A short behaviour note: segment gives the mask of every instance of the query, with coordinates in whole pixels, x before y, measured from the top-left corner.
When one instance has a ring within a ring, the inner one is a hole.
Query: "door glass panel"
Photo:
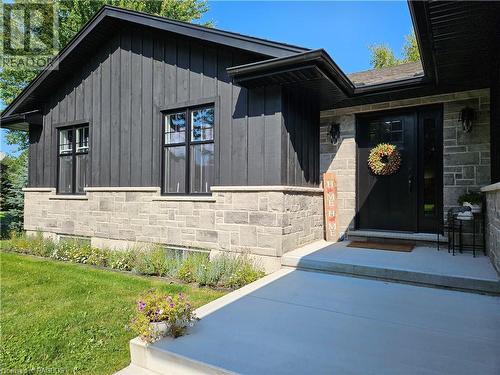
[[[374,122],[370,123],[369,128],[369,140],[372,145],[376,145],[380,143],[403,143],[403,126],[402,121],[398,120],[394,121]]]
[[[164,153],[164,180],[164,185],[165,193],[186,193],[185,185],[186,178],[185,174],[186,172],[186,146],[176,146],[174,147],[166,147]]]
[[[437,175],[438,161],[439,159],[436,135],[436,121],[432,118],[426,118],[423,122],[424,139],[423,150],[423,208],[424,216],[432,216],[436,215],[437,205]]]

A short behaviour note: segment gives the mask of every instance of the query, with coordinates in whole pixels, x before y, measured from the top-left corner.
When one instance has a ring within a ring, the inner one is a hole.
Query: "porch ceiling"
[[[492,1],[409,1],[409,6],[420,48],[424,68],[427,76],[433,79],[437,87],[445,86],[469,89],[490,86],[492,62],[498,57],[498,48],[500,41],[500,2]]]

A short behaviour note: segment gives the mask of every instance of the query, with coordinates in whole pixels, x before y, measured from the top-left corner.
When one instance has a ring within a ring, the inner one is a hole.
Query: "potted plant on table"
[[[467,206],[471,208],[471,212],[474,213],[480,213],[482,209],[482,194],[479,192],[467,192],[459,197],[458,199],[458,203],[463,206]]]
[[[175,338],[184,334],[187,328],[192,325],[197,319],[193,309],[187,297],[183,292],[176,295],[170,295],[162,293],[156,290],[151,290],[146,293],[137,301],[136,312],[131,322],[130,327],[144,341],[150,343],[157,341],[163,337],[170,336]]]

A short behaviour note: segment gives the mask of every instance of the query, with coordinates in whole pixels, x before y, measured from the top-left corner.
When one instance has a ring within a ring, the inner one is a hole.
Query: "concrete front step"
[[[454,257],[445,250],[439,251],[435,248],[418,246],[410,253],[390,251],[351,248],[347,247],[348,241],[332,244],[324,241],[320,241],[285,254],[282,258],[282,266],[312,271],[317,271],[402,282],[482,293],[500,295],[500,279],[491,264],[489,258],[481,255],[475,258],[470,254],[458,254]]]
[[[350,230],[348,233],[348,240],[382,240],[408,241],[418,243],[423,243],[431,245],[437,246],[437,235],[433,233],[417,233],[401,232],[381,231],[359,230]],[[440,235],[439,240],[445,247],[449,239],[446,236]]]
[[[166,350],[157,344],[151,345],[146,344],[138,338],[134,338],[130,342],[131,362],[131,366],[135,366],[136,368],[147,369],[151,375],[156,374],[182,375],[223,374],[231,374],[230,372],[184,356],[175,353],[169,350]],[[166,338],[161,341],[173,340]]]

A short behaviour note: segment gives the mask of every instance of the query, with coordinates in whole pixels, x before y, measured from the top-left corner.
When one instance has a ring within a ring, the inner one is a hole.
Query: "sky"
[[[216,28],[314,49],[324,48],[345,73],[350,73],[370,69],[370,55],[368,47],[374,44],[385,43],[395,51],[396,55],[400,55],[404,41],[404,36],[410,32],[412,27],[407,1],[272,1],[209,1],[209,10],[201,21],[214,21]],[[14,149],[5,143],[5,129],[0,129],[0,151],[12,153]]]

